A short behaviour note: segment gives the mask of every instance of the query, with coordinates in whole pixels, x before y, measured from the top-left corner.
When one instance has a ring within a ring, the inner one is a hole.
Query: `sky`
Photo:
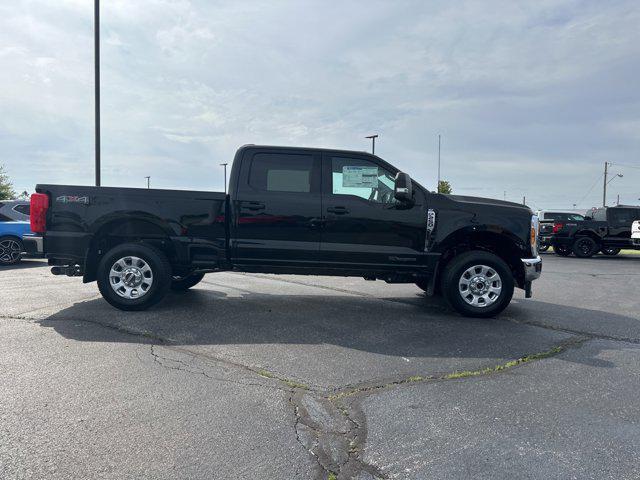
[[[452,184],[454,193],[523,201],[533,208],[587,208],[601,204],[604,161],[612,162],[611,174],[623,174],[610,182],[608,203],[640,204],[640,4],[636,1],[392,1],[270,1],[103,0],[101,6],[102,184],[110,186],[145,186],[148,174],[153,188],[223,190],[222,162],[231,162],[236,149],[246,143],[307,146],[360,150],[371,149],[367,135],[379,134],[375,152],[428,188],[436,189],[438,138],[441,134],[441,176]],[[93,2],[84,0],[18,1],[0,3],[0,159],[18,191],[33,191],[36,183],[92,184],[94,180]]]

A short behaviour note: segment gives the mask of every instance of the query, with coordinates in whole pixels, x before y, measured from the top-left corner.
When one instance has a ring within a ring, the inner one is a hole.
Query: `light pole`
[[[437,193],[440,193],[441,170],[441,136],[439,133],[438,138],[438,159],[437,180]]]
[[[374,135],[367,136],[364,138],[371,139],[372,141],[372,154],[376,155],[375,154],[375,139],[378,138],[379,135],[378,134],[374,134]]]
[[[147,189],[150,189],[150,176],[145,176],[145,177],[147,180]]]
[[[95,182],[96,186],[101,186],[101,161],[100,130],[100,41],[99,18],[99,0],[94,0],[94,53],[95,97]]]
[[[224,192],[226,195],[227,191],[227,167],[228,163],[222,163],[219,165],[224,167]]]
[[[603,207],[607,206],[606,205],[607,184],[611,183],[614,179],[618,178],[623,178],[624,174],[617,174],[607,181],[607,162],[605,162],[604,182],[603,193]]]

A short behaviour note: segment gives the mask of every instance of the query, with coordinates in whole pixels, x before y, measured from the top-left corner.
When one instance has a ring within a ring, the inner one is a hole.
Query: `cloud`
[[[102,102],[103,182],[109,185],[140,186],[150,174],[155,186],[168,188],[223,189],[219,163],[231,160],[237,146],[247,143],[287,144],[364,150],[370,146],[363,136],[379,132],[377,152],[432,189],[435,183],[438,133],[443,135],[443,174],[461,193],[521,199],[524,194],[537,207],[569,207],[581,198],[601,172],[604,160],[637,165],[640,160],[640,98],[636,87],[640,71],[640,11],[633,1],[503,2],[344,1],[248,2],[165,0],[117,1],[102,4]],[[48,2],[27,0],[0,6],[0,162],[5,164],[19,190],[32,189],[36,182],[91,183],[93,176],[93,40],[91,1]],[[636,203],[640,169],[629,169],[611,191],[627,203]],[[596,187],[580,207],[596,205],[600,195]]]

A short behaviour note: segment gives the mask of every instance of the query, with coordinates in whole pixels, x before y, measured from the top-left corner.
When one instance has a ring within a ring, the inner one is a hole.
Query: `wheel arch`
[[[454,232],[441,243],[439,249],[442,254],[437,275],[441,276],[448,263],[459,254],[474,250],[485,251],[494,254],[503,260],[509,267],[513,274],[515,284],[520,288],[524,288],[524,267],[521,260],[525,254],[523,250],[524,246],[522,240],[514,234],[506,230],[499,231],[474,227],[469,227]],[[440,279],[436,279],[437,286]]]
[[[95,230],[85,256],[83,281],[85,283],[96,280],[97,269],[102,256],[117,245],[129,243],[143,242],[152,246],[165,254],[170,260],[175,258],[176,254],[175,247],[171,239],[171,233],[161,221],[153,217],[123,217],[104,222]]]

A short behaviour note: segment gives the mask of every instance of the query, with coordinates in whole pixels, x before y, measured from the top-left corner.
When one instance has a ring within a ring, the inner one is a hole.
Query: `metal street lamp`
[[[372,141],[372,154],[375,154],[375,139],[378,138],[379,135],[378,134],[374,134],[374,135],[367,136],[364,138],[371,139]]]
[[[96,186],[101,186],[101,169],[100,124],[100,41],[99,18],[99,0],[94,0],[94,61],[95,89],[94,93],[95,97],[95,182]]]
[[[147,189],[151,188],[150,187],[150,176],[145,176],[145,177],[147,180]]]

